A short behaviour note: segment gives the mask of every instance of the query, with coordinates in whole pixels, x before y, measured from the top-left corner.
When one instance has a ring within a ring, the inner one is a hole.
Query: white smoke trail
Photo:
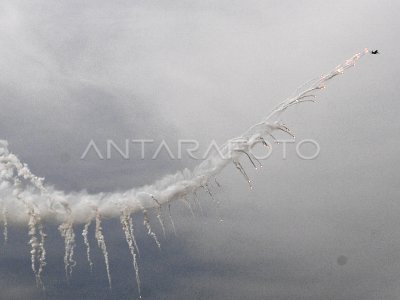
[[[75,243],[74,224],[79,223],[86,224],[82,234],[87,248],[87,257],[91,268],[90,250],[87,238],[89,224],[88,219],[95,218],[95,237],[104,257],[109,284],[111,289],[111,280],[107,250],[101,224],[102,218],[117,218],[121,216],[121,207],[129,208],[129,215],[141,211],[144,215],[144,224],[148,233],[160,248],[160,243],[151,228],[147,210],[157,209],[157,217],[165,233],[164,224],[161,214],[161,207],[179,199],[185,201],[185,197],[191,194],[196,195],[196,191],[202,188],[215,200],[207,184],[229,164],[233,163],[252,189],[252,182],[240,162],[240,157],[245,156],[255,168],[263,166],[251,153],[251,149],[258,144],[270,147],[265,138],[276,140],[272,133],[276,131],[281,131],[294,137],[286,126],[277,120],[280,114],[290,107],[297,104],[310,101],[314,102],[316,97],[313,92],[324,89],[329,81],[354,65],[369,50],[365,49],[336,67],[330,72],[302,86],[297,90],[295,95],[279,103],[264,120],[252,126],[241,135],[228,141],[218,149],[218,154],[212,155],[192,170],[185,169],[172,175],[168,175],[153,184],[138,188],[134,188],[121,193],[111,193],[89,194],[85,192],[73,193],[65,193],[43,183],[44,179],[31,173],[27,165],[23,163],[13,154],[9,152],[7,141],[0,140],[0,203],[3,209],[4,236],[7,241],[7,223],[28,224],[31,249],[32,268],[39,285],[41,281],[41,274],[45,265],[44,235],[42,221],[49,221],[60,224],[59,229],[65,241],[65,266],[67,277],[71,274],[74,265],[73,254]],[[137,245],[133,235],[133,225],[131,219],[123,220],[124,231],[127,235],[129,247],[133,251],[132,243],[139,254]],[[175,227],[169,211],[169,214],[175,234]],[[35,267],[38,260],[39,268]]]
[[[90,246],[88,238],[88,231],[89,227],[91,224],[92,220],[90,219],[84,226],[84,228],[82,232],[83,240],[84,238],[84,243],[86,247],[86,251],[87,259],[90,269],[91,273],[93,270],[93,263],[91,259],[90,252]]]
[[[176,228],[172,217],[171,210],[171,204],[168,204],[168,211],[169,217],[173,230],[175,236],[177,236]]]
[[[120,219],[120,223],[121,221],[122,228],[125,234],[126,241],[128,245],[130,252],[132,256],[132,262],[135,272],[136,277],[136,281],[138,289],[139,296],[141,299],[141,287],[139,273],[139,269],[136,256],[135,245],[133,234],[133,230],[132,223],[129,222],[129,214],[125,209],[121,214]]]
[[[196,192],[194,192],[193,195],[194,201],[199,209],[200,211],[201,216],[204,217],[203,207],[202,209],[202,207],[199,199]]]
[[[37,221],[36,221],[34,212],[32,210],[27,213],[30,215],[30,219],[28,223],[29,230],[28,233],[30,237],[29,243],[31,247],[31,267],[34,274],[36,278],[36,282],[38,286],[40,284],[40,280],[37,269],[36,268],[36,261],[38,253],[38,247],[39,245],[38,240],[36,236],[37,232],[36,227]]]
[[[63,238],[64,238],[65,248],[64,260],[66,277],[68,279],[72,274],[73,268],[76,264],[75,260],[73,259],[75,243],[75,234],[73,228],[73,223],[72,219],[70,219],[60,225],[59,228],[60,233]]]
[[[102,251],[105,263],[107,276],[110,290],[112,288],[111,277],[109,265],[108,253],[106,245],[104,236],[102,232],[101,219],[100,212],[96,211],[95,233],[95,237],[98,243],[98,245],[101,250]]]
[[[136,239],[134,233],[133,221],[132,216],[129,216],[129,226],[131,234],[132,239],[136,250],[139,257],[140,257],[140,253],[139,248],[137,244]]]
[[[147,234],[151,237],[152,237],[158,248],[161,248],[161,245],[158,239],[156,234],[153,231],[151,227],[150,221],[147,210],[144,210],[143,213],[143,223],[145,227],[147,230]]]
[[[8,216],[7,218],[8,213],[6,208],[4,205],[2,212],[3,224],[4,228],[3,229],[4,243],[6,244],[8,240]]]
[[[165,229],[164,220],[162,214],[162,207],[161,205],[156,198],[152,195],[151,196],[153,200],[157,205],[157,218],[162,229],[163,235],[165,239],[166,237],[166,233]]]
[[[46,258],[45,241],[47,237],[47,234],[45,234],[44,229],[44,227],[42,223],[39,223],[38,228],[40,238],[39,247],[39,267],[37,272],[38,282],[42,287],[44,290],[44,286],[42,281],[41,276],[47,263],[46,262]]]
[[[186,205],[190,212],[192,216],[192,217],[196,217],[195,216],[192,206],[190,202],[187,198],[186,195],[184,196],[180,199],[184,204],[185,205]]]

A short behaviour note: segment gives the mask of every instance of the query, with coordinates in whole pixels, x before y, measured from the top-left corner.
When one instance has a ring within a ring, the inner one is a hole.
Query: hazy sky
[[[301,84],[331,69],[365,47],[380,50],[380,55],[364,57],[358,65],[333,82],[320,94],[318,104],[305,104],[287,112],[282,118],[296,133],[297,139],[315,139],[321,147],[320,157],[311,161],[300,160],[295,154],[293,145],[288,146],[288,159],[282,160],[282,145],[276,145],[263,170],[255,172],[245,163],[255,187],[252,192],[233,166],[218,176],[223,188],[214,188],[221,203],[220,212],[205,193],[201,195],[204,217],[197,208],[195,219],[180,202],[171,207],[179,235],[175,237],[170,230],[160,252],[144,232],[140,215],[136,219],[141,256],[139,261],[145,299],[365,299],[399,299],[400,257],[399,150],[400,142],[399,101],[399,1],[49,1],[10,1],[0,0],[0,139],[8,139],[11,150],[49,183],[67,191],[86,189],[90,192],[113,191],[145,184],[195,162],[186,158],[182,161],[169,159],[165,153],[156,160],[150,159],[156,145],[147,147],[149,157],[141,161],[137,145],[128,161],[116,155],[110,160],[100,160],[92,155],[81,161],[80,157],[92,138],[104,151],[107,138],[122,144],[127,139],[164,139],[174,148],[179,139],[197,139],[204,148],[212,140],[222,142],[241,133],[250,125],[265,117],[273,106],[290,95]],[[77,266],[69,285],[64,278],[62,241],[54,225],[49,224],[49,257],[44,280],[48,288],[47,295],[39,292],[31,275],[27,228],[10,228],[9,244],[0,249],[0,299],[136,299],[137,293],[129,253],[116,219],[104,223],[109,250],[114,289],[109,292],[101,255],[92,236],[95,267],[94,274],[89,274],[81,236],[77,233]],[[156,232],[163,235],[154,221]],[[220,213],[225,222],[218,222]]]

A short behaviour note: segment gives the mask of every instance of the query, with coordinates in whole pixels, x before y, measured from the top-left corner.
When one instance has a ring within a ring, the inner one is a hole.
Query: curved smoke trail
[[[134,235],[132,214],[142,212],[144,216],[144,226],[159,248],[161,244],[152,230],[148,216],[148,210],[154,209],[164,231],[164,223],[161,211],[162,206],[168,205],[172,201],[180,199],[187,201],[186,196],[192,194],[196,195],[196,190],[203,189],[212,196],[207,184],[213,179],[218,184],[215,177],[224,168],[232,162],[246,180],[251,188],[251,182],[239,160],[242,156],[249,160],[255,168],[262,165],[251,153],[251,149],[259,143],[269,147],[268,139],[274,139],[273,132],[280,131],[293,136],[288,128],[282,123],[277,120],[279,115],[291,106],[308,101],[314,101],[316,96],[312,93],[325,87],[327,82],[354,65],[364,55],[369,52],[367,48],[336,67],[330,72],[304,85],[297,90],[295,95],[283,101],[262,121],[254,125],[241,135],[228,141],[220,147],[218,152],[201,163],[192,170],[185,169],[172,175],[168,175],[151,185],[131,189],[124,192],[91,194],[85,192],[73,193],[65,193],[43,183],[44,179],[32,174],[27,165],[21,162],[16,155],[9,152],[7,141],[0,140],[0,206],[4,228],[4,236],[7,240],[7,224],[20,223],[28,224],[31,250],[32,268],[38,284],[43,286],[41,275],[46,264],[46,252],[44,247],[46,236],[44,232],[43,221],[56,222],[59,226],[59,230],[65,241],[65,253],[64,257],[66,277],[70,276],[76,263],[73,258],[75,242],[74,224],[81,223],[85,224],[83,232],[84,242],[87,247],[87,255],[89,266],[93,264],[90,258],[90,248],[87,237],[89,226],[94,219],[95,227],[95,237],[104,256],[109,283],[111,289],[111,278],[109,268],[107,248],[102,230],[101,222],[103,218],[120,218],[122,227],[132,256],[138,288],[140,293],[140,283],[137,259],[139,251]]]

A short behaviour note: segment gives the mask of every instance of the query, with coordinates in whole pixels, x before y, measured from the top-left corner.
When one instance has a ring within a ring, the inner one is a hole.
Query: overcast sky
[[[360,63],[330,84],[319,96],[319,103],[295,107],[282,117],[295,132],[298,140],[315,139],[322,149],[316,160],[300,160],[293,145],[288,145],[288,159],[282,160],[282,145],[277,145],[262,171],[253,171],[250,164],[244,164],[256,187],[252,192],[234,167],[228,167],[219,177],[222,188],[212,187],[221,204],[219,211],[205,193],[201,195],[204,216],[197,207],[195,219],[181,203],[174,204],[172,209],[178,233],[176,238],[170,230],[160,252],[145,233],[138,215],[136,224],[141,251],[140,264],[144,299],[364,299],[398,299],[400,295],[400,199],[398,170],[400,166],[399,77],[399,1],[391,1],[35,1],[12,1],[0,0],[0,139],[8,139],[11,150],[49,183],[68,192],[86,189],[90,192],[115,191],[151,183],[164,175],[197,163],[191,159],[172,160],[164,153],[155,160],[150,159],[159,141],[165,139],[174,151],[179,139],[197,139],[203,148],[213,139],[220,143],[241,133],[250,125],[262,119],[279,102],[290,95],[301,84],[331,69],[365,47],[380,50],[380,55],[364,57]],[[36,288],[30,267],[27,228],[10,228],[9,244],[0,248],[0,299],[71,299],[136,299],[137,293],[129,253],[117,220],[108,220],[104,226],[109,249],[114,288],[109,292],[101,254],[92,239],[95,267],[94,274],[89,274],[81,235],[77,233],[77,266],[70,284],[65,282],[63,266],[63,245],[55,225],[49,224],[49,257],[44,280],[48,290],[45,295]],[[91,139],[105,152],[107,138],[123,146],[125,139],[152,139],[157,142],[146,149],[146,159],[140,159],[139,147],[131,144],[132,155],[127,161],[115,154],[110,160],[100,160],[93,153],[84,160],[80,158]],[[155,222],[155,230],[162,236]]]

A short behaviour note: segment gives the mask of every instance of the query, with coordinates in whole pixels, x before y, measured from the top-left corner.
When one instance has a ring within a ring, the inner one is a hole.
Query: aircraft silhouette
[[[372,49],[371,54],[379,54],[378,50],[373,50]]]

